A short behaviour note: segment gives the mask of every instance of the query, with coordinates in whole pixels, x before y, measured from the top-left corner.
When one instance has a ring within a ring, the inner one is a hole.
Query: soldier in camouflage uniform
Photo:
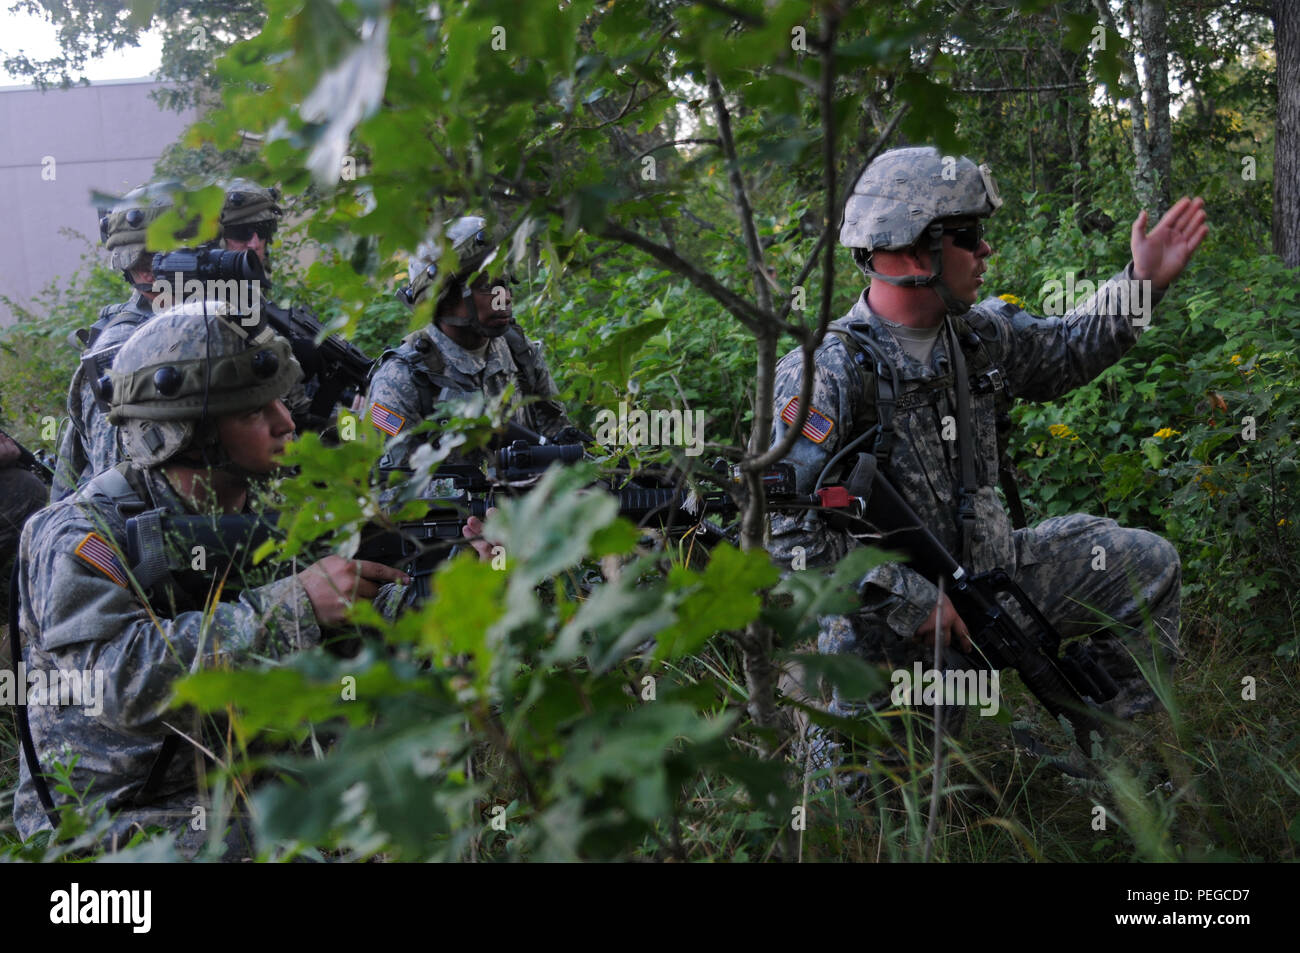
[[[1088,301],[1061,317],[1041,318],[997,297],[975,304],[991,248],[983,239],[983,221],[1002,204],[988,168],[923,147],[886,152],[866,169],[847,204],[840,239],[872,282],[847,315],[835,322],[817,352],[808,420],[785,459],[795,466],[800,492],[840,480],[859,452],[874,453],[883,472],[950,552],[974,574],[1001,567],[1013,577],[1067,638],[1087,635],[1122,689],[1109,710],[1123,717],[1154,707],[1157,701],[1128,654],[1151,660],[1145,612],[1170,658],[1179,656],[1180,563],[1174,547],[1156,535],[1083,514],[1052,518],[1032,528],[1015,529],[995,491],[999,470],[999,429],[1012,398],[1048,401],[1090,381],[1132,347],[1144,322],[1125,315],[1117,280],[1150,280],[1155,300],[1178,275],[1206,233],[1202,202],[1182,199],[1148,235],[1145,211],[1132,226],[1132,263]],[[849,616],[821,618],[818,651],[856,654],[871,662],[909,670],[915,660],[931,669],[938,611],[936,586],[905,564],[889,563],[870,572],[858,585],[863,609]],[[856,541],[814,511],[802,516],[773,516],[772,551],[789,566],[834,564]],[[801,352],[795,350],[777,364],[774,441],[780,441],[794,420],[801,390]],[[970,648],[969,633],[945,596],[941,644]],[[845,715],[864,709],[837,696],[832,710]],[[964,415],[958,392],[963,378],[970,411]],[[841,460],[819,480],[830,461],[844,450]]]
[[[513,420],[555,442],[573,442],[578,439],[556,397],[556,389],[537,342],[530,342],[512,318],[510,283],[489,273],[499,250],[488,240],[484,218],[462,217],[451,224],[444,234],[421,244],[409,264],[410,283],[398,295],[412,308],[432,300],[432,323],[406,337],[400,347],[384,352],[368,386],[368,415],[374,426],[394,439],[380,465],[384,468],[407,467],[416,443],[404,435],[432,414],[442,403],[470,403],[479,396],[497,397],[513,384],[518,407]],[[449,245],[456,265],[447,269],[443,245]]]
[[[145,592],[137,584],[144,567],[128,567],[125,520],[161,508],[175,514],[246,511],[250,484],[269,472],[295,428],[280,397],[301,373],[286,341],[256,341],[236,321],[217,316],[222,304],[203,301],[166,310],[123,344],[111,373],[111,422],[117,426],[128,461],[97,476],[73,498],[49,507],[30,520],[22,537],[19,574],[20,626],[23,654],[29,672],[85,672],[84,686],[103,685],[97,713],[86,707],[29,703],[27,710],[33,744],[22,760],[14,821],[25,839],[49,824],[29,756],[47,773],[52,763],[79,759],[72,773],[73,788],[116,813],[109,835],[124,843],[133,828],[158,824],[181,832],[181,849],[192,853],[208,836],[195,826],[197,749],[163,724],[190,726],[178,713],[164,711],[174,681],[191,670],[283,655],[320,643],[322,628],[341,624],[350,600],[375,596],[380,582],[408,582],[406,575],[382,565],[328,556],[300,572],[249,590],[208,610],[166,573]],[[204,731],[203,745],[220,743]],[[66,796],[51,791],[56,808]]]
[[[96,400],[93,390],[95,382],[107,374],[117,351],[140,325],[154,316],[152,302],[158,295],[153,291],[152,252],[146,248],[145,239],[149,225],[173,205],[173,186],[165,183],[140,187],[128,193],[100,222],[101,239],[111,254],[112,267],[121,271],[134,294],[125,302],[103,308],[93,326],[76,334],[83,347],[82,361],[74,373],[68,395],[69,425],[62,438],[51,496],[52,503],[66,498],[97,473],[118,464],[123,458],[117,443],[116,430],[108,424],[106,410]]]

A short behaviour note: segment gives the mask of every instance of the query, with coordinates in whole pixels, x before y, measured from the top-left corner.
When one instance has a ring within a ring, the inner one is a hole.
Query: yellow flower
[[[1060,439],[1077,439],[1069,427],[1063,424],[1053,424],[1048,428],[1051,435]]]
[[[1158,439],[1166,439],[1175,435],[1182,435],[1179,431],[1166,427],[1155,432],[1153,436]]]
[[[1240,354],[1235,354],[1231,356],[1230,361],[1234,366],[1240,364],[1242,359]]]
[[[1000,300],[1007,302],[1023,310],[1027,310],[1028,308],[1027,302],[1013,294],[1008,293],[999,296]]]
[[[1288,525],[1288,520],[1285,518],[1279,520],[1277,524],[1279,527]]]

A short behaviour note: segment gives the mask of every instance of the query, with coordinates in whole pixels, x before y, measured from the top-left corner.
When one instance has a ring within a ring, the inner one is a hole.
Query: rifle
[[[539,445],[517,440],[491,454],[487,474],[475,466],[443,464],[433,475],[438,479],[451,479],[457,495],[429,500],[433,508],[422,518],[386,525],[371,523],[362,528],[360,544],[353,558],[379,562],[406,570],[414,579],[403,600],[404,606],[428,599],[433,571],[463,541],[462,530],[470,516],[483,518],[499,497],[527,492],[550,464],[579,461],[584,451],[580,444]],[[282,538],[275,512],[219,516],[173,515],[150,511],[127,520],[127,560],[133,574],[146,590],[169,575],[196,598],[204,596],[212,578],[226,576],[226,590],[244,589],[250,554],[268,540]],[[678,486],[598,490],[616,496],[620,514],[644,526],[655,524],[671,532],[695,527],[709,542],[725,538],[725,534],[708,522],[709,515],[732,516],[740,510],[726,487],[699,494]],[[763,477],[769,499],[817,504],[816,496],[801,500],[794,495],[794,468],[780,463]],[[202,576],[190,571],[194,547],[202,547],[205,564]],[[714,471],[712,479],[719,484],[739,479],[734,471]]]
[[[260,296],[259,325],[268,325],[289,342],[304,372],[305,389],[312,402],[308,412],[310,429],[321,430],[336,403],[349,407],[356,395],[364,391],[373,360],[337,334],[326,335],[323,325],[309,312],[301,308],[284,309]],[[174,295],[178,296],[188,280],[223,282],[233,281],[257,282],[261,289],[269,289],[272,284],[256,254],[249,251],[233,252],[210,248],[159,253],[153,257],[153,273],[160,278],[171,276]]]
[[[1105,737],[1092,704],[1112,699],[1119,692],[1112,678],[1078,640],[1061,651],[1062,636],[1010,576],[1000,568],[974,577],[950,554],[888,480],[877,471],[875,455],[861,454],[842,492],[850,499],[835,501],[834,507],[857,510],[857,520],[886,535],[891,549],[896,545],[905,553],[911,566],[936,584],[942,578],[952,604],[968,628],[979,658],[971,660],[973,667],[994,670],[1014,668],[1025,685],[1055,718],[1065,718],[1072,725],[1075,743],[1091,757],[1090,735],[1094,732]],[[1001,594],[1010,595],[1031,622],[1032,630],[1025,631],[998,600]]]

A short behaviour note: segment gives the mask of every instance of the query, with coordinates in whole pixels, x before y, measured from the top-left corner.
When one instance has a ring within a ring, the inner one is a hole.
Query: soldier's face
[[[271,473],[278,465],[278,458],[293,435],[295,427],[288,410],[281,400],[277,399],[257,410],[242,414],[230,415],[220,418],[218,425],[220,438],[224,447],[235,465],[253,473]]]
[[[264,269],[269,269],[269,263],[267,249],[270,240],[259,231],[252,231],[245,240],[227,236],[224,240],[225,248],[229,251],[237,251],[251,250],[256,254]]]
[[[959,299],[972,304],[980,297],[980,289],[984,282],[982,276],[987,269],[987,260],[992,253],[991,246],[981,237],[977,238],[973,232],[978,220],[945,223],[945,233],[943,237],[943,280]]]

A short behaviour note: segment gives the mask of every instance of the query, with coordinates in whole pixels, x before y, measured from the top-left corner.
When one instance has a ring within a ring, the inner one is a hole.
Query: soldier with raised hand
[[[421,244],[409,263],[409,283],[398,294],[412,309],[432,299],[432,321],[406,337],[400,346],[383,353],[368,386],[368,417],[376,428],[394,438],[380,466],[384,468],[406,467],[416,445],[406,435],[443,403],[465,402],[478,396],[497,397],[513,384],[518,407],[513,421],[559,443],[579,440],[556,397],[556,388],[537,341],[529,341],[513,317],[510,282],[483,218],[471,216],[459,218]],[[446,266],[444,250],[448,245],[455,265]]]
[[[995,491],[1011,400],[1050,401],[1088,382],[1125,355],[1149,320],[1149,310],[1184,267],[1207,232],[1202,200],[1180,199],[1148,234],[1145,211],[1132,224],[1132,262],[1087,301],[1060,317],[1042,318],[995,297],[976,303],[992,249],[984,239],[984,221],[1002,204],[989,168],[927,148],[902,148],[881,154],[862,174],[846,206],[840,239],[871,282],[847,315],[833,323],[817,353],[808,419],[785,459],[795,466],[801,493],[844,477],[827,464],[852,465],[854,452],[875,453],[876,463],[939,540],[971,573],[1004,568],[1066,637],[1085,635],[1122,690],[1107,708],[1121,718],[1152,709],[1159,703],[1128,654],[1152,661],[1146,633],[1149,618],[1169,659],[1179,657],[1180,562],[1174,547],[1154,533],[1120,527],[1115,521],[1081,514],[1052,518],[1030,528],[1015,528]],[[940,609],[936,585],[903,563],[889,563],[870,572],[860,583],[861,610],[848,616],[822,618],[817,648],[823,653],[852,653],[899,670],[920,661],[930,669]],[[775,515],[772,522],[772,551],[788,564],[829,565],[857,541],[812,511],[805,516]],[[800,351],[777,364],[774,441],[781,441],[797,414],[802,376]],[[940,643],[970,649],[968,627],[944,597]],[[856,709],[837,697],[833,710],[848,715]]]
[[[83,705],[29,704],[30,746],[26,742],[14,812],[17,828],[25,839],[44,827],[66,797],[39,780],[55,761],[77,764],[70,775],[73,788],[117,813],[109,833],[123,844],[135,828],[156,824],[179,831],[182,851],[193,852],[208,838],[192,823],[202,802],[197,787],[195,746],[164,723],[182,724],[165,710],[174,681],[195,669],[274,658],[319,644],[323,629],[341,624],[352,600],[374,597],[382,583],[410,581],[403,573],[383,565],[329,556],[299,571],[209,608],[201,604],[164,571],[143,591],[144,568],[127,565],[126,519],[151,513],[248,512],[250,486],[272,472],[295,427],[280,397],[302,373],[283,339],[252,339],[238,321],[219,316],[220,303],[185,304],[162,313],[120,347],[109,381],[110,421],[117,426],[128,461],[95,477],[76,497],[46,508],[29,521],[22,538],[18,576],[20,646],[29,672],[78,673],[85,692],[101,686],[102,695]],[[218,738],[192,738],[211,750]]]
[[[154,291],[153,252],[146,247],[147,231],[151,223],[173,206],[174,184],[158,183],[136,188],[124,196],[100,221],[101,240],[111,256],[112,267],[120,271],[133,292],[126,301],[103,308],[93,326],[77,334],[84,352],[70,384],[67,404],[70,424],[61,441],[50,499],[56,501],[66,498],[97,473],[117,464],[122,459],[114,428],[108,423],[106,409],[95,399],[94,384],[107,374],[118,350],[139,326],[154,316],[152,303],[158,294]]]

